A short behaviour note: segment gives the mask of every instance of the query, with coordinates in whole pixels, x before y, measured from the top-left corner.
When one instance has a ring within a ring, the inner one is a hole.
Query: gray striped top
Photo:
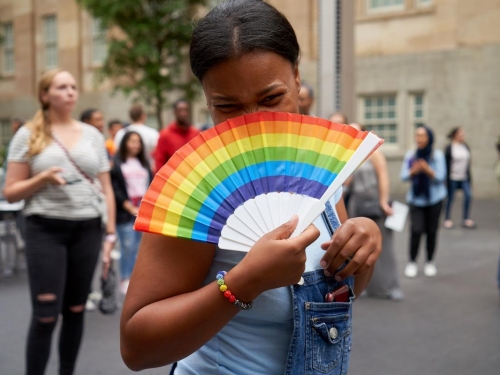
[[[8,161],[28,163],[30,167],[30,172],[33,176],[53,166],[59,166],[63,168],[61,175],[67,181],[73,182],[62,186],[48,184],[30,197],[25,200],[24,212],[26,216],[33,215],[41,215],[47,217],[71,220],[89,219],[99,217],[99,190],[81,175],[69,160],[66,154],[57,143],[53,142],[39,154],[33,157],[27,157],[29,139],[31,131],[25,127],[21,127],[12,140],[9,148]],[[110,166],[104,143],[105,139],[99,131],[90,125],[80,123],[82,127],[82,136],[77,145],[69,151],[73,159],[86,174],[94,179],[100,188],[97,175],[102,172],[109,172]]]

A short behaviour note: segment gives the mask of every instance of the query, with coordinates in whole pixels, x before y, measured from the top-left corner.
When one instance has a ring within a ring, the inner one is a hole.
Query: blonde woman
[[[61,313],[62,321],[59,342],[60,374],[73,374],[83,331],[84,308],[104,234],[107,233],[103,257],[105,264],[109,264],[109,254],[115,239],[114,198],[109,175],[109,164],[104,145],[104,138],[95,128],[75,120],[71,117],[78,95],[75,79],[69,72],[61,70],[51,70],[42,75],[38,88],[38,97],[41,107],[32,120],[19,130],[13,138],[8,157],[8,169],[4,194],[9,203],[25,199],[24,213],[27,218],[27,231],[26,250],[32,309],[32,316],[26,345],[26,374],[43,374],[50,354],[52,334]]]

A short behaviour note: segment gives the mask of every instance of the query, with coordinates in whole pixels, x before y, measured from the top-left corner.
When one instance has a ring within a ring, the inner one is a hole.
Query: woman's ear
[[[295,64],[294,67],[294,78],[297,88],[297,93],[300,91],[301,87],[301,82],[300,73],[299,71],[298,64]]]
[[[44,108],[48,106],[48,94],[47,90],[43,90],[40,94],[39,98],[41,103]]]

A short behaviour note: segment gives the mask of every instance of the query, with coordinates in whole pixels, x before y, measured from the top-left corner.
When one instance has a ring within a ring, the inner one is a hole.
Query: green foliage
[[[198,87],[195,78],[185,73],[189,66],[187,56],[193,26],[192,21],[198,5],[205,5],[206,0],[77,0],[78,3],[100,22],[104,30],[111,30],[108,40],[108,54],[99,75],[101,80],[110,78],[115,91],[121,91],[127,95],[133,94],[137,98],[155,107],[159,126],[163,126],[161,114],[167,104],[167,94],[175,90],[180,90],[185,98],[192,99],[195,95]]]

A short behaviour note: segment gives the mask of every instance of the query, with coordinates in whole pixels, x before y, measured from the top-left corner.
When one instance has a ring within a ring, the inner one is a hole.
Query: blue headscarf
[[[412,183],[413,193],[415,197],[423,195],[428,199],[430,196],[430,179],[428,175],[422,172],[412,177]],[[412,164],[415,160],[424,159],[429,165],[432,155],[433,145],[434,141],[434,137],[433,133],[431,129],[425,126],[419,126],[419,128],[423,128],[427,133],[428,137],[428,143],[425,147],[421,149],[417,149],[415,156],[416,157],[412,160]]]

